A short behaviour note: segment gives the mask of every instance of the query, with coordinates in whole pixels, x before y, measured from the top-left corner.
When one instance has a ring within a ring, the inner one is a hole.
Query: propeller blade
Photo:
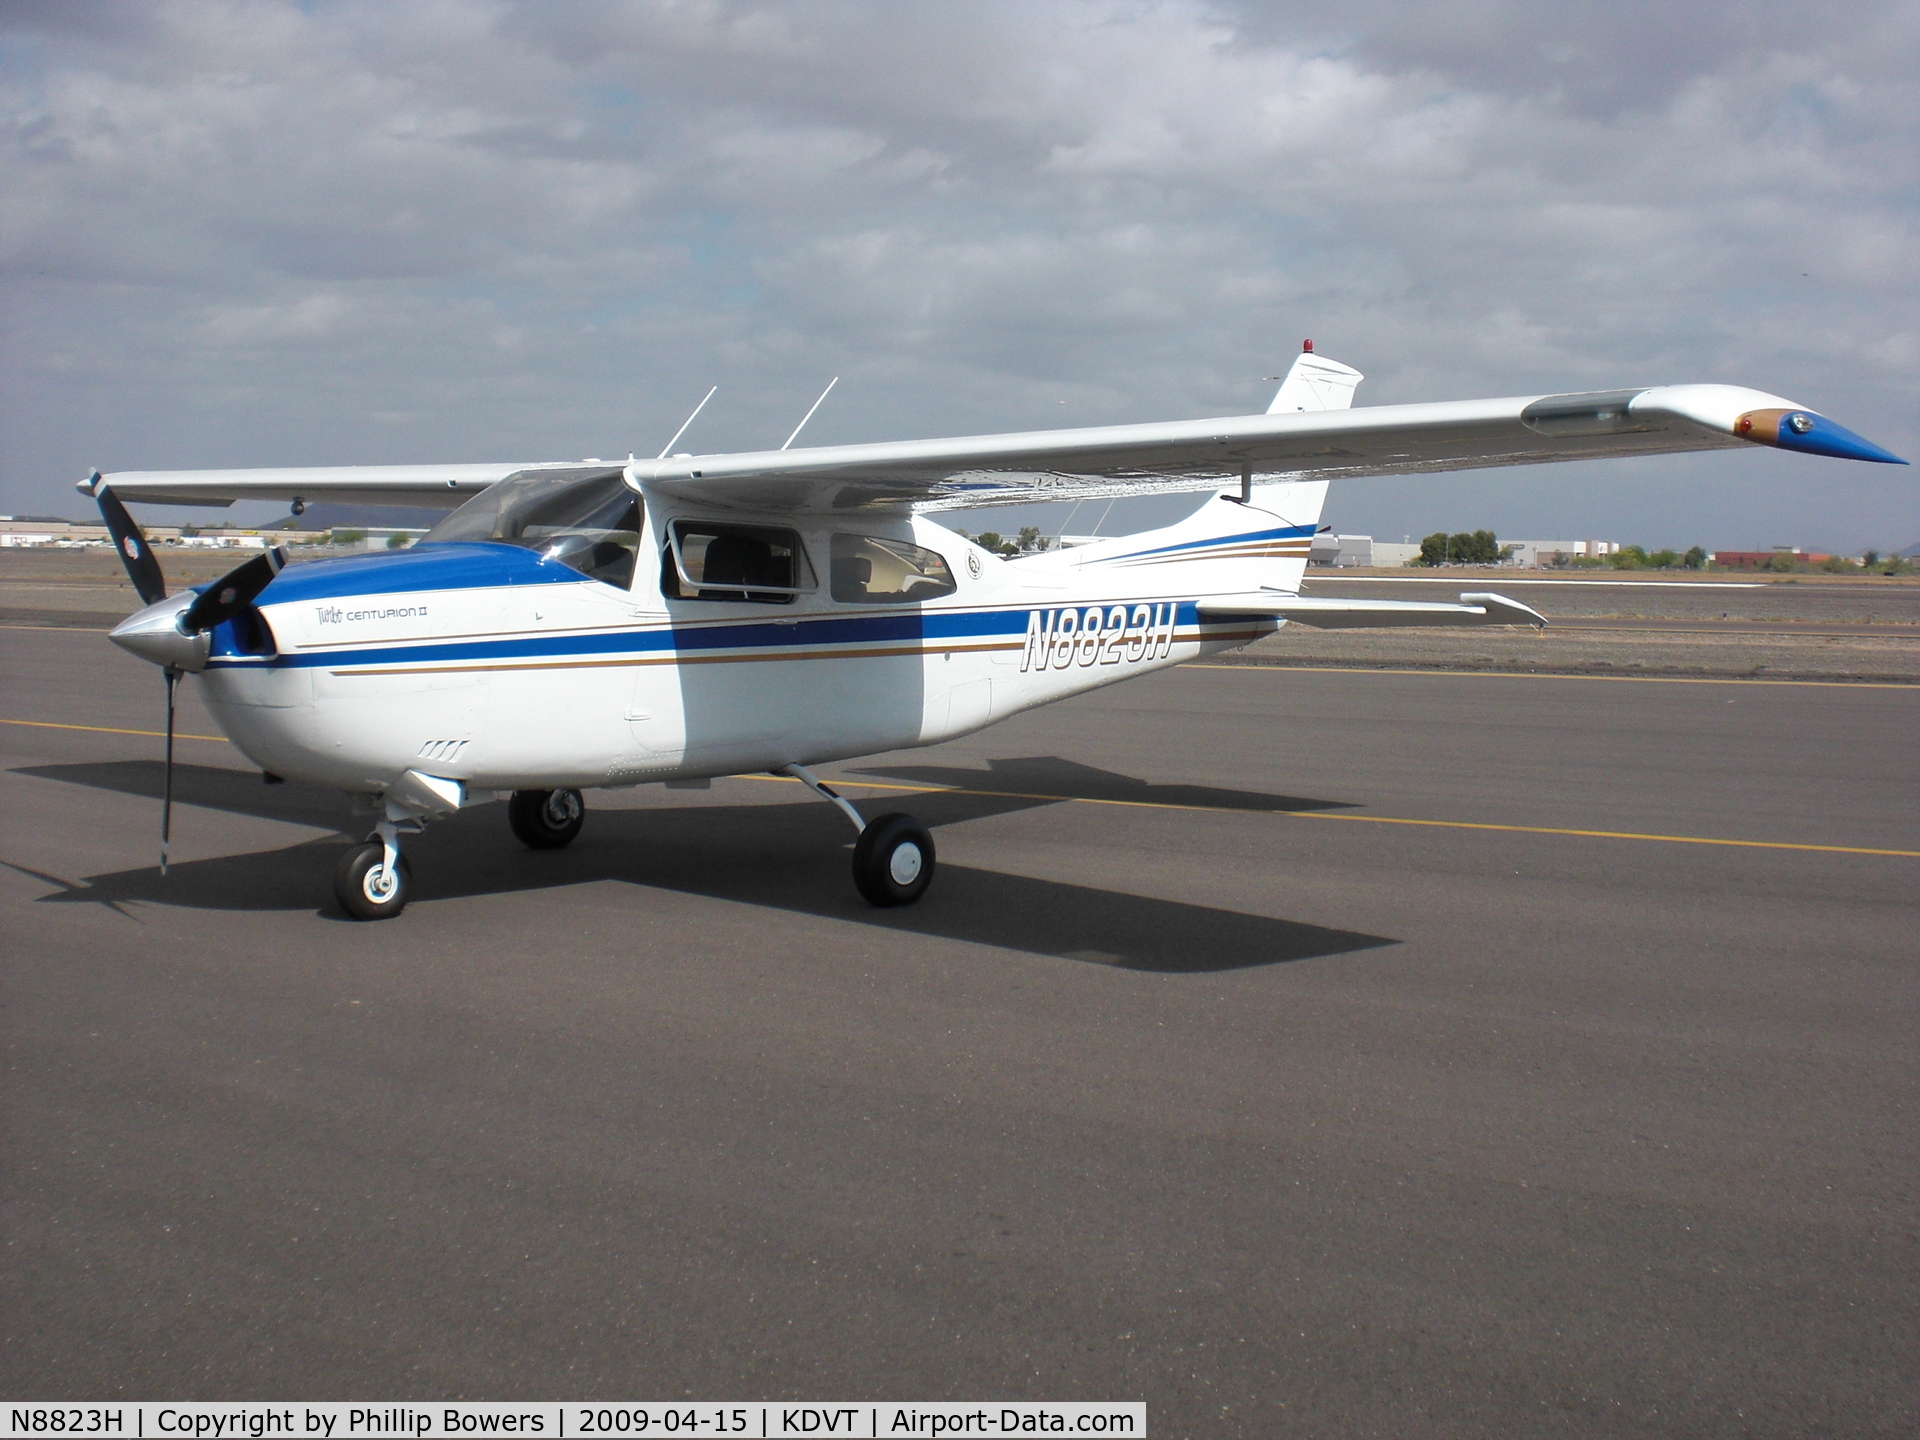
[[[238,614],[259,595],[286,564],[287,556],[282,548],[274,547],[239,566],[204,590],[179,619],[179,627],[184,634],[196,634],[209,630]]]
[[[166,588],[162,571],[142,532],[117,496],[105,485],[99,483],[99,471],[94,471],[94,497],[132,583],[144,604],[150,605],[166,596]]]
[[[175,726],[176,694],[180,671],[169,665],[165,671],[167,699],[166,748],[165,752],[163,789],[162,839],[160,855],[160,871],[163,876],[167,873],[170,836],[170,819]]]

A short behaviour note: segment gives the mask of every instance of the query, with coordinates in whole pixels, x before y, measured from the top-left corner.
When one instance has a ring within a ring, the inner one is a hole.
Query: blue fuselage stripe
[[[1272,529],[1235,535],[1209,537],[1111,557],[1104,557],[1088,563],[1096,564],[1109,563],[1113,561],[1165,555],[1198,548],[1236,545],[1260,541],[1313,536],[1314,528],[1311,524]]]
[[[546,636],[524,634],[491,639],[405,642],[278,655],[267,660],[243,658],[225,638],[230,626],[221,626],[210,667],[345,668],[395,664],[426,666],[450,662],[533,662],[572,659],[631,657],[636,660],[675,654],[693,656],[729,651],[819,650],[826,646],[899,645],[907,655],[926,643],[1024,639],[1031,613],[1064,610],[1110,612],[1115,605],[1127,609],[1130,622],[1136,605],[1158,606],[1144,599],[1068,605],[1027,604],[1016,608],[973,611],[937,611],[844,617],[798,618],[790,622],[755,621],[627,629]],[[1176,624],[1187,628],[1201,623],[1196,601],[1176,602]]]

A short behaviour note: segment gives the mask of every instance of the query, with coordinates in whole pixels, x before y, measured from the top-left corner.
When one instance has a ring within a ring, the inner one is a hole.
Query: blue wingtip
[[[1780,424],[1775,444],[1780,448],[1837,458],[1905,465],[1909,462],[1817,413],[1802,411],[1793,413]],[[1804,431],[1797,428],[1796,421],[1810,422]]]

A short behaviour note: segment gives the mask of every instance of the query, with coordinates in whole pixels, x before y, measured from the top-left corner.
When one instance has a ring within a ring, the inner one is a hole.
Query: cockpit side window
[[[791,604],[797,595],[815,587],[814,576],[798,534],[786,529],[678,520],[673,522],[662,556],[661,587],[666,598],[783,604]]]
[[[640,496],[628,487],[618,473],[582,477],[575,473],[548,475],[533,473],[506,480],[481,493],[434,526],[421,542],[486,541],[530,548],[595,580],[626,590],[631,587],[638,550],[643,511]]]
[[[846,603],[914,603],[952,594],[958,588],[945,558],[936,552],[901,540],[837,533],[831,540],[831,593],[834,600]]]

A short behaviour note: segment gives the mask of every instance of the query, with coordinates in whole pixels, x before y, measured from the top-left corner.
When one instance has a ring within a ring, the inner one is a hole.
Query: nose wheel
[[[404,855],[389,855],[389,848],[382,840],[373,840],[349,850],[337,865],[334,876],[335,897],[351,917],[361,920],[378,920],[398,916],[408,902],[411,880],[411,867]]]
[[[580,791],[571,789],[514,791],[508,806],[509,824],[515,836],[529,848],[539,850],[564,848],[578,836],[584,820],[584,801]]]

